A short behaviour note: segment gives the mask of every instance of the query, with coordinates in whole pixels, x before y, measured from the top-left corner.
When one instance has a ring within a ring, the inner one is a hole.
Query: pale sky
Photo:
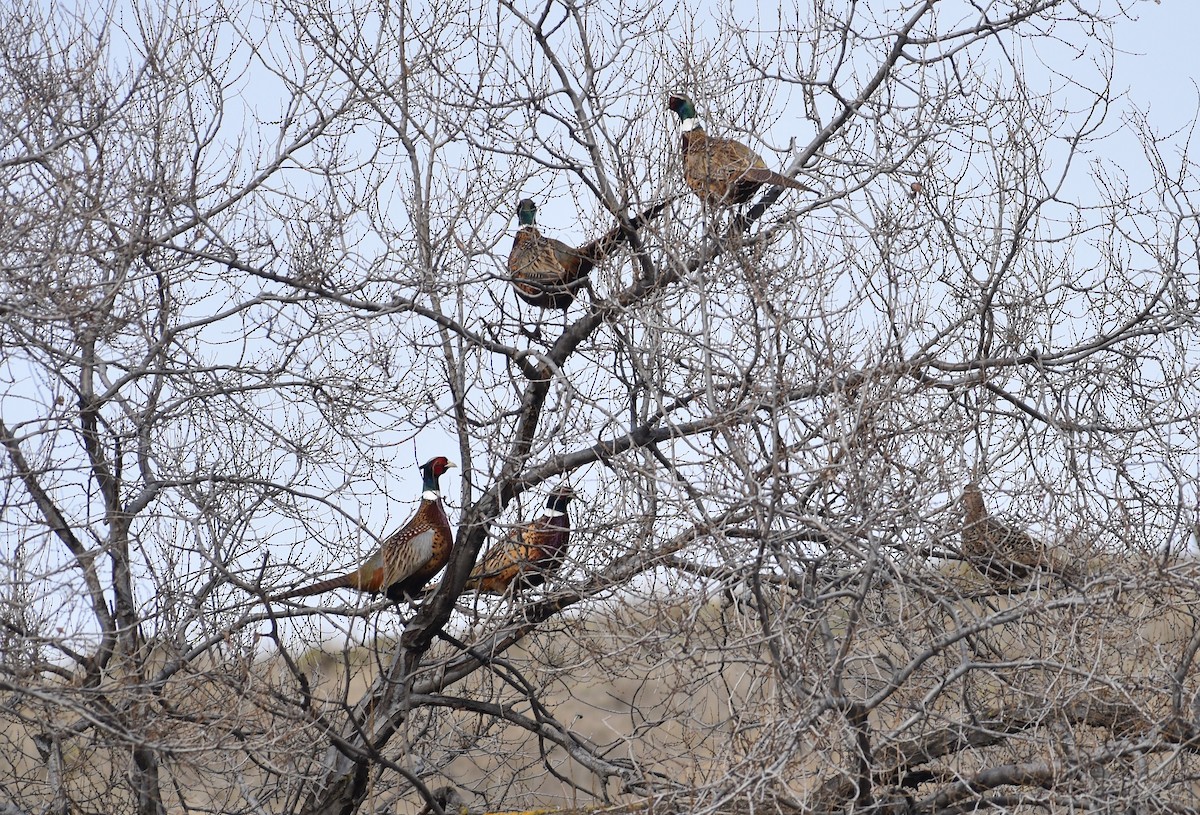
[[[1135,22],[1123,22],[1116,28],[1117,48],[1124,52],[1117,57],[1116,86],[1129,86],[1131,98],[1148,100],[1154,118],[1162,129],[1181,126],[1195,113],[1200,97],[1196,80],[1200,72],[1200,54],[1197,50],[1195,32],[1200,29],[1200,4],[1190,0],[1166,0],[1162,3],[1142,2],[1136,8],[1139,19]]]

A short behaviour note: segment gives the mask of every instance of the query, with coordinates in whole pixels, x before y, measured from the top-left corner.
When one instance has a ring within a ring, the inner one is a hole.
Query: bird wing
[[[685,181],[697,194],[713,203],[730,203],[746,200],[762,183],[746,176],[750,170],[768,171],[761,157],[748,147],[734,140],[709,137],[701,132],[690,133],[684,149],[684,169]]]
[[[411,523],[396,533],[385,542],[382,553],[385,562],[384,587],[404,581],[425,566],[432,556],[436,530],[431,526],[422,526],[413,528],[415,524]]]
[[[970,538],[964,528],[964,553],[970,557],[981,572],[996,580],[1024,580],[1036,571],[1049,571],[1068,577],[1074,570],[1053,556],[1046,544],[1023,531],[985,516],[982,520],[973,523]]]
[[[622,225],[618,225],[600,237],[580,247],[576,251],[583,256],[592,258],[595,263],[603,260],[615,247],[629,240],[629,234]],[[660,214],[677,196],[671,196],[663,201],[653,205],[630,220],[630,224],[635,231],[639,230]]]
[[[711,166],[719,166],[724,174],[728,183],[739,183],[751,182],[758,185],[767,184],[812,192],[811,188],[792,178],[770,169],[760,155],[747,146],[737,141],[725,139],[711,139],[713,156],[710,160]]]
[[[762,183],[814,192],[811,188],[794,179],[771,170],[760,155],[743,143],[730,139],[706,137],[685,154],[685,173],[689,178],[689,184],[700,193],[719,199],[747,199]]]
[[[1046,547],[1042,542],[1035,539],[1023,531],[1002,525],[997,523],[997,553],[1022,566],[1034,569],[1046,564]]]
[[[576,250],[560,241],[543,237],[536,229],[527,227],[518,231],[508,259],[508,269],[512,283],[521,297],[532,304],[545,308],[567,308],[574,297],[574,290],[582,285],[582,280],[595,263],[585,258]]]
[[[499,577],[507,570],[517,567],[524,560],[523,553],[525,547],[522,546],[523,530],[512,530],[502,539],[489,548],[480,562],[475,567],[469,577],[473,580],[484,580]],[[508,576],[507,582],[515,575],[515,571],[512,576]]]
[[[545,239],[548,253],[552,254],[555,263],[560,268],[560,277],[557,282],[563,285],[570,285],[589,273],[594,265],[596,258],[556,239]]]
[[[483,563],[483,570],[488,573],[497,571],[511,565],[518,563],[521,559],[519,555],[520,545],[520,530],[512,530],[500,541],[488,550]]]
[[[524,587],[532,587],[544,582],[546,575],[558,566],[565,542],[559,537],[565,530],[550,519],[541,518],[515,530],[510,531],[508,535],[489,549],[469,577],[465,588],[500,594],[504,593],[513,582],[519,579]]]
[[[763,159],[749,147],[735,140],[710,138],[706,141],[704,153],[708,174],[725,176],[730,181],[741,178],[749,171],[757,169],[769,171]]]

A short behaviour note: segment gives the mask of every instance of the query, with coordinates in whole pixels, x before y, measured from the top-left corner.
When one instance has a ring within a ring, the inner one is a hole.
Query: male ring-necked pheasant
[[[701,125],[693,102],[685,95],[675,94],[668,99],[668,107],[679,115],[681,121],[684,180],[697,196],[711,206],[725,206],[747,202],[763,184],[815,192],[802,183],[769,169],[762,158],[749,147],[737,141],[708,136]]]
[[[572,247],[558,240],[542,236],[536,225],[537,206],[531,199],[522,199],[518,205],[519,226],[508,259],[508,271],[517,294],[528,303],[544,309],[568,309],[579,289],[587,285],[587,276],[595,265],[608,255],[616,246],[628,240],[629,234],[619,225],[602,236],[579,247]],[[674,199],[667,199],[636,216],[631,222],[634,229],[639,229],[659,214]]]
[[[445,457],[438,456],[422,465],[423,487],[421,504],[407,523],[385,540],[379,550],[353,572],[273,596],[272,601],[309,596],[341,588],[350,588],[369,593],[385,593],[388,598],[396,602],[417,597],[424,585],[445,566],[450,556],[453,538],[448,519],[441,502],[438,478],[455,465]]]
[[[1003,581],[1022,580],[1038,569],[1065,575],[1071,570],[1051,553],[1045,544],[1022,531],[1008,526],[992,518],[988,515],[979,486],[973,482],[965,486],[963,492],[964,522],[962,532],[962,552],[978,570],[993,580]]]
[[[562,485],[550,493],[542,516],[512,531],[502,540],[492,546],[472,571],[464,588],[482,593],[503,594],[515,583],[516,592],[543,584],[548,576],[561,567],[569,543],[570,527],[567,505],[576,495],[568,485]]]

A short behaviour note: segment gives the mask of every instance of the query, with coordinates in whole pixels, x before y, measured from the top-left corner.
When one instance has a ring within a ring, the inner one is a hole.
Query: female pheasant
[[[604,258],[617,246],[628,239],[627,233],[620,225],[597,239],[575,249],[559,240],[544,237],[536,227],[536,205],[531,199],[522,199],[518,204],[519,225],[508,259],[507,268],[517,294],[525,301],[540,308],[565,310],[570,306],[579,290],[587,285],[587,276],[595,265]],[[633,229],[639,229],[659,214],[673,198],[652,206],[632,220]]]
[[[468,577],[465,589],[481,593],[504,594],[514,583],[516,592],[543,584],[548,576],[560,568],[567,551],[570,533],[570,524],[566,506],[576,496],[570,486],[562,485],[549,494],[543,516],[511,531],[506,538],[490,548]]]
[[[988,516],[979,486],[973,482],[967,484],[963,489],[964,522],[962,532],[962,552],[979,571],[994,580],[1005,582],[1024,579],[1037,570],[1051,571],[1063,575],[1068,575],[1071,569],[1054,557],[1044,544],[1022,531],[1005,525]]]
[[[397,602],[417,597],[425,584],[445,566],[450,556],[453,537],[441,500],[438,478],[456,464],[439,455],[420,467],[423,478],[422,501],[416,512],[404,526],[386,539],[378,551],[353,572],[304,587],[272,596],[272,601],[309,596],[341,588],[350,588],[373,594],[384,592],[389,599]]]
[[[762,158],[747,146],[734,140],[710,137],[705,132],[698,118],[693,102],[686,96],[675,94],[669,97],[668,106],[679,115],[681,121],[684,180],[694,193],[711,206],[725,206],[747,202],[763,184],[767,184],[812,192],[816,191],[793,179],[768,169]]]

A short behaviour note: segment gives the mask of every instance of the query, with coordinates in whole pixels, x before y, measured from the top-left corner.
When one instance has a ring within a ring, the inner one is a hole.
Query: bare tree
[[[654,801],[706,814],[766,808],[782,812],[1191,811],[1198,736],[1196,516],[1196,191],[1187,135],[1163,137],[1113,90],[1111,33],[1124,4],[919,2],[896,8],[651,6],[609,3],[284,3],[265,8],[114,6],[92,16],[22,3],[0,13],[0,342],[2,749],[0,805],[15,812],[368,812]],[[356,563],[412,508],[416,462],[436,452],[459,460],[455,551],[436,589],[416,607],[333,594],[300,604],[267,601],[279,588]],[[685,188],[672,90],[691,95],[709,133],[741,141],[818,193],[767,187],[741,207],[704,204]],[[462,592],[481,549],[536,513],[560,481],[574,485],[572,549],[544,586],[492,599]],[[506,262],[518,199],[538,201],[540,230],[575,247],[617,228],[623,238],[565,310],[538,310],[514,296]],[[1007,571],[985,568],[960,500],[970,481],[985,512],[1043,554]],[[1118,120],[1141,141],[1137,159],[1099,159]],[[659,219],[635,216],[675,196]]]

